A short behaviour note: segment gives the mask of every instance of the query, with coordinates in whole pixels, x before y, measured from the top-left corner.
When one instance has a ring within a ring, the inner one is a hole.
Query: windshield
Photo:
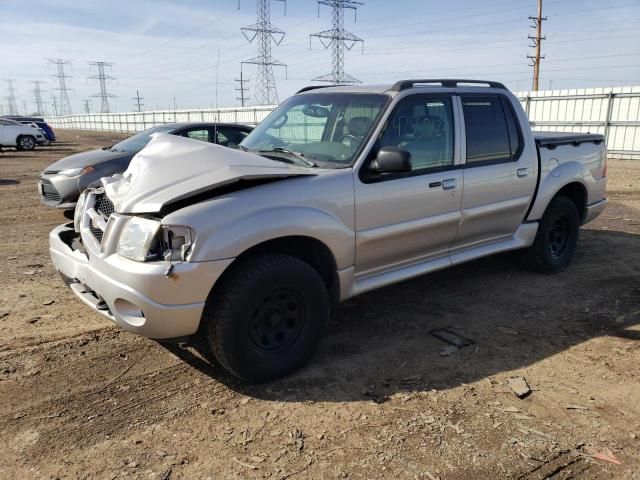
[[[360,147],[371,131],[378,115],[388,100],[389,96],[376,94],[336,93],[318,93],[293,96],[286,100],[261,123],[241,142],[241,146],[252,151],[286,154],[283,150],[301,155],[308,160],[318,163],[326,162],[338,167],[351,165]]]
[[[143,131],[127,139],[112,146],[111,150],[115,151],[130,152],[137,152],[144,148],[151,139],[151,135],[155,133],[171,133],[176,127],[161,125]]]

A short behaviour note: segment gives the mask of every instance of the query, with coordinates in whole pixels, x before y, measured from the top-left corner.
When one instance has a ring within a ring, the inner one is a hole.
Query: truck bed
[[[539,147],[549,148],[553,148],[560,145],[566,145],[571,144],[576,146],[585,143],[592,143],[599,144],[604,141],[604,135],[599,134],[564,132],[533,131],[533,132],[536,143]]]

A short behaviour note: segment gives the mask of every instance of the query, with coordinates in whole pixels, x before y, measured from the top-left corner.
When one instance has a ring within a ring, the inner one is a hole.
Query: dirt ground
[[[471,478],[550,479],[640,478],[640,162],[610,161],[609,208],[602,217],[582,231],[574,264],[565,272],[551,277],[519,270],[511,254],[485,259],[363,295],[336,308],[327,335],[309,366],[288,378],[262,386],[243,387],[210,361],[199,345],[159,343],[124,332],[76,300],[55,273],[48,256],[48,231],[65,220],[61,213],[41,206],[36,189],[37,173],[62,156],[112,143],[116,135],[61,130],[59,143],[31,152],[7,151],[0,155],[0,368],[0,479],[98,478],[185,479],[269,478],[274,479],[466,479]],[[475,343],[455,350],[429,332],[445,326]],[[507,385],[509,377],[524,377],[533,393],[520,400]],[[621,465],[591,457],[608,448]]]

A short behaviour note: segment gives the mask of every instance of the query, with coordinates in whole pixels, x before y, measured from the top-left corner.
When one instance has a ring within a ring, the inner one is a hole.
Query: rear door
[[[10,122],[0,119],[0,145],[11,146],[16,145],[16,140],[18,133],[14,124]]]
[[[506,96],[499,94],[461,94],[459,98],[463,114],[466,139],[465,145],[464,190],[461,209],[462,215],[459,229],[452,247],[452,251],[501,240],[512,236],[523,221],[535,190],[537,171],[537,159],[533,149],[525,149],[523,133],[512,105]]]
[[[399,174],[369,174],[368,163],[363,164],[355,181],[356,209],[356,276],[366,276],[382,271],[432,259],[448,257],[448,249],[456,234],[460,217],[462,171],[459,167],[459,149],[460,128],[454,113],[454,102],[450,95],[433,95],[414,94],[400,101],[391,114],[370,156],[374,156],[378,148],[385,146],[398,147],[411,152],[412,168],[411,172]]]

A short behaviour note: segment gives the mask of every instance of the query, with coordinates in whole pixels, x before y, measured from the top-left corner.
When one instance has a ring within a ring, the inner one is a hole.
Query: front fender
[[[337,217],[329,212],[314,207],[298,206],[280,206],[253,212],[207,231],[197,233],[197,237],[193,247],[191,261],[206,261],[235,258],[254,246],[270,240],[291,236],[307,236],[322,242],[331,250],[335,259],[337,268],[341,269],[353,266],[355,259],[355,232],[349,228]]]
[[[582,163],[575,161],[570,161],[559,165],[557,159],[551,159],[548,166],[541,174],[541,180],[533,206],[526,221],[533,221],[541,219],[550,202],[562,188],[571,183],[578,183],[583,186],[586,192],[588,192],[589,185],[595,183],[595,179]]]

